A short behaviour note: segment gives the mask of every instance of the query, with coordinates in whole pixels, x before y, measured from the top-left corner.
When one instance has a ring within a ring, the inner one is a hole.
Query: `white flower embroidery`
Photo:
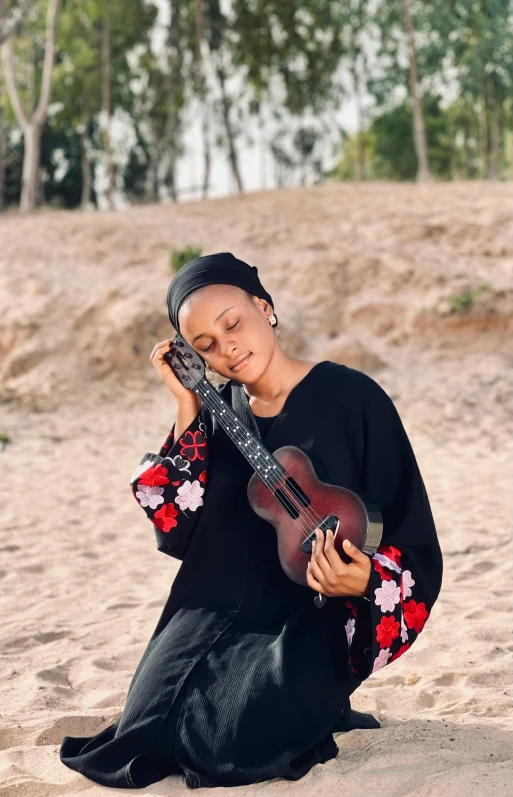
[[[401,639],[404,644],[408,641],[408,633],[406,625],[404,619],[404,618],[401,614]]]
[[[139,485],[138,489],[135,495],[142,507],[150,507],[151,509],[155,509],[164,502],[162,495],[164,491],[163,487],[159,486]]]
[[[384,613],[388,611],[393,612],[395,604],[398,604],[400,600],[400,588],[394,580],[383,580],[381,588],[374,589],[376,597],[375,600],[376,605],[381,606],[381,611]]]
[[[137,466],[134,471],[130,479],[130,485],[136,479],[153,464],[152,460],[146,460],[146,461]]]
[[[182,510],[188,509],[195,510],[204,503],[202,497],[204,490],[198,479],[191,483],[189,480],[185,480],[183,484],[177,489],[178,496],[175,500]]]
[[[411,587],[415,585],[415,581],[413,579],[411,575],[411,571],[407,570],[402,573],[403,596],[403,600],[404,599],[412,595]]]
[[[373,665],[372,674],[378,670],[387,664],[388,661],[392,654],[391,653],[389,648],[385,648],[380,650],[379,654],[376,658]]]
[[[165,457],[162,459],[167,459],[171,461],[176,468],[181,471],[187,471],[190,475],[190,462],[179,455],[172,457]]]
[[[355,631],[355,618],[349,618],[345,626],[346,635],[347,637],[348,645],[351,645],[352,641]]]
[[[393,560],[386,556],[378,552],[374,554],[373,558],[377,561],[383,566],[398,573],[401,573],[401,569]]]

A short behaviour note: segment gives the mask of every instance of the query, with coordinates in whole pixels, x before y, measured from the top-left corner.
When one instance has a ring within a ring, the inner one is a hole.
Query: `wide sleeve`
[[[176,421],[173,425],[158,453],[146,452],[131,476],[130,487],[135,499],[153,525],[158,550],[178,559],[183,559],[200,514],[207,482],[208,454],[206,428],[201,409],[177,441],[174,436]]]
[[[345,600],[346,616],[345,628],[349,647],[349,666],[356,676],[363,679],[395,660],[411,647],[423,629],[440,591],[442,578],[442,556],[427,492],[409,439],[393,401],[375,380],[362,373],[360,392],[363,448],[360,495],[368,497],[380,507],[383,520],[383,535],[381,543],[371,560],[369,599],[351,597]]]

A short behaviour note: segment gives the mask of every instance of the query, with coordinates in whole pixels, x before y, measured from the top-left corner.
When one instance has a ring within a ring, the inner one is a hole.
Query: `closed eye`
[[[202,351],[207,352],[210,350],[213,344],[213,341],[207,348],[202,350]],[[232,329],[240,322],[238,321],[231,326],[227,328],[227,331]]]

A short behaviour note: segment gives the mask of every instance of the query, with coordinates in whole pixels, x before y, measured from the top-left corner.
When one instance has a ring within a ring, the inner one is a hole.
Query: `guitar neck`
[[[270,486],[286,475],[286,471],[227,403],[223,399],[218,392],[204,376],[193,386],[194,390],[227,434],[263,481]]]

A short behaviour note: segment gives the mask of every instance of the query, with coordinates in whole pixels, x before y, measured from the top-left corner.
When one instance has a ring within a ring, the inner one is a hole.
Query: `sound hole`
[[[274,491],[274,494],[276,499],[284,508],[291,518],[296,519],[299,517],[299,513],[297,509],[294,505],[290,500],[287,494],[280,488]]]
[[[295,499],[301,506],[306,507],[310,505],[310,500],[295,480],[295,479],[291,477],[287,477],[286,482],[290,490],[295,491],[294,494]]]

